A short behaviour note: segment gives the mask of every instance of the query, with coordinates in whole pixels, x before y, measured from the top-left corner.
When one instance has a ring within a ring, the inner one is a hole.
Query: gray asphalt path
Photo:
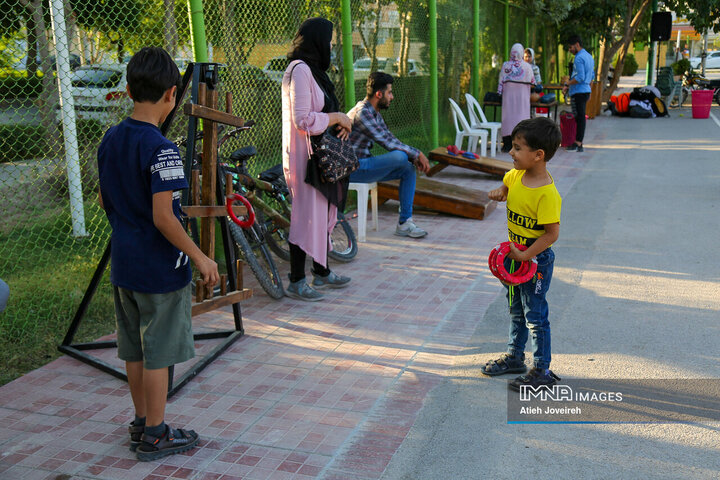
[[[591,157],[571,190],[564,197],[560,240],[554,246],[557,258],[549,296],[553,352],[552,369],[564,378],[720,378],[720,323],[717,316],[720,309],[720,251],[718,245],[720,202],[720,126],[712,120],[691,119],[690,110],[672,111],[672,117],[646,120],[602,117],[589,122],[586,149]],[[507,377],[489,378],[480,374],[479,367],[505,349],[508,320],[504,296],[499,296],[486,312],[479,312],[476,333],[443,384],[430,394],[415,425],[385,471],[383,479],[506,479],[529,478],[577,479],[720,479],[720,423],[687,424],[507,425]]]

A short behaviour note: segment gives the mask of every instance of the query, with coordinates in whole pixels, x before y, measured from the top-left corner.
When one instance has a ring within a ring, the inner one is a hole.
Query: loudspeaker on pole
[[[651,41],[665,41],[669,40],[671,36],[672,20],[672,16],[671,12],[655,12],[652,14],[650,38]]]

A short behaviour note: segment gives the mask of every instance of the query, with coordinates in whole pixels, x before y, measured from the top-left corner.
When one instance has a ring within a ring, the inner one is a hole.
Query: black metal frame
[[[104,274],[110,258],[111,244],[109,242],[88,286],[64,339],[58,350],[67,355],[122,380],[127,381],[127,375],[125,371],[113,366],[85,352],[89,350],[117,347],[117,341],[105,341],[73,344],[73,339]],[[234,330],[203,333],[197,333],[193,335],[194,340],[226,339],[196,363],[174,383],[174,366],[168,367],[169,374],[168,399],[172,396],[228,348],[233,343],[244,334],[241,312],[239,302],[232,305],[235,326]],[[191,99],[193,103],[198,103],[198,86],[200,82],[206,83],[208,89],[215,89],[218,82],[218,72],[219,64],[211,63],[190,63],[183,78],[177,94],[175,106],[161,127],[162,134],[166,134],[185,95],[190,84],[192,84]],[[219,218],[231,292],[237,290],[237,275],[234,249],[228,223],[227,216]],[[198,122],[196,118],[191,116],[189,120],[186,153],[185,171],[186,177],[191,181],[192,162],[195,155],[195,144]],[[217,199],[219,204],[224,204],[224,193],[217,189]],[[183,203],[187,204],[188,192],[186,189],[183,193]],[[218,176],[222,174],[218,168]]]

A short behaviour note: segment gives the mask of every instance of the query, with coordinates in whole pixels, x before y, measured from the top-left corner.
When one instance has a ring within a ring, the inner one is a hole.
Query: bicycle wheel
[[[266,217],[259,209],[256,213],[258,218],[258,222],[265,226],[265,239],[269,248],[281,259],[285,261],[290,261],[290,255],[288,243],[289,235],[289,227],[285,227],[278,225],[271,219]],[[289,220],[290,218],[290,208],[287,201],[271,196],[273,202],[273,207],[282,215]]]
[[[284,291],[282,282],[279,273],[265,242],[265,238],[257,222],[249,229],[243,229],[233,222],[229,220],[230,231],[233,238],[239,251],[239,254],[250,267],[261,286],[269,296],[275,299],[281,299],[284,295]]]
[[[350,261],[357,255],[358,249],[355,235],[353,230],[342,212],[338,211],[338,220],[331,234],[331,242],[333,246],[333,250],[328,252],[328,256],[333,259],[345,263]]]

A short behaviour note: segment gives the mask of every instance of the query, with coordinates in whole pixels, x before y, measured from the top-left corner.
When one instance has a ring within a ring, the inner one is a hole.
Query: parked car
[[[282,83],[282,78],[285,71],[290,62],[290,60],[285,56],[278,56],[270,59],[262,70],[269,78],[278,83]]]
[[[355,80],[367,78],[371,72],[372,63],[372,59],[368,57],[363,57],[358,59],[353,63],[354,75]],[[388,64],[388,59],[384,57],[378,57],[376,71],[383,71],[388,73],[392,73],[392,63]]]
[[[98,64],[80,67],[74,71],[71,81],[77,119],[94,120],[104,123],[111,123],[122,119],[124,115],[128,114],[132,106],[132,102],[127,95],[126,90],[127,81],[125,64]],[[56,119],[61,120],[61,113],[58,106]]]
[[[714,51],[712,52],[707,52],[706,61],[706,69],[716,69],[720,68],[720,51]],[[689,59],[692,67],[694,69],[700,68],[702,59],[701,57],[693,57]]]
[[[417,61],[413,59],[408,59],[408,63],[407,74],[409,76],[417,76],[430,75],[424,68],[424,66]],[[399,62],[396,62],[393,66],[393,73],[397,74],[399,70]]]
[[[363,57],[356,60],[353,65],[355,74],[354,75],[355,79],[364,79],[368,77],[371,72],[372,59],[368,57]],[[378,57],[376,70],[381,71],[395,75],[398,75],[399,71],[399,62],[395,59],[390,59],[383,57]],[[408,59],[407,71],[407,75],[410,76],[427,75],[428,73],[422,68],[420,63],[413,59]]]
[[[79,55],[70,53],[68,56],[71,71],[77,69],[81,64],[81,59]],[[28,58],[25,57],[13,66],[13,69],[20,73],[26,72],[27,68],[27,62]],[[50,62],[52,71],[56,71],[57,67],[56,62],[56,58],[54,55],[49,57]],[[39,71],[41,71],[42,67],[41,63],[41,59],[39,57],[35,60]]]

